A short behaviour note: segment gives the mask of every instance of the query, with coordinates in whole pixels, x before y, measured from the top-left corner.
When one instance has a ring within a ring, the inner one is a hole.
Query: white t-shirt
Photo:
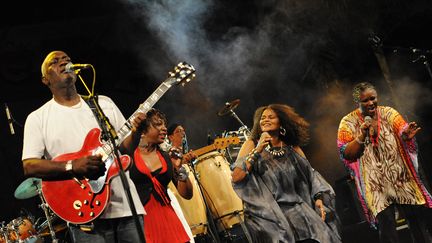
[[[94,128],[99,128],[98,123],[91,109],[83,99],[75,106],[69,107],[58,104],[53,98],[41,107],[29,114],[25,123],[23,149],[22,159],[37,158],[42,158],[51,159],[63,154],[68,153],[76,152],[80,150],[89,131]],[[111,188],[110,201],[100,218],[115,218],[128,216],[132,215],[127,199],[126,193],[124,192],[120,177],[116,176],[110,182]],[[110,98],[105,96],[99,96],[98,103],[114,128],[118,131],[126,120],[118,108]],[[129,172],[125,172],[128,180],[133,201],[138,214],[145,214],[144,208],[138,196],[135,186],[129,177]]]

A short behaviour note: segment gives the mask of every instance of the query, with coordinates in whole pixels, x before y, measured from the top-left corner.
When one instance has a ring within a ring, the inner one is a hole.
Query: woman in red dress
[[[134,163],[130,170],[130,175],[135,184],[142,203],[147,213],[144,218],[144,227],[146,243],[180,243],[189,242],[190,240],[184,229],[182,224],[171,205],[169,197],[167,193],[167,185],[172,180],[181,196],[187,199],[192,198],[192,185],[186,172],[181,165],[181,158],[172,157],[158,147],[164,140],[167,134],[166,121],[164,114],[154,108],[148,112],[145,120],[142,124],[142,133],[140,143],[134,153]],[[183,160],[189,160],[192,158],[183,157]]]

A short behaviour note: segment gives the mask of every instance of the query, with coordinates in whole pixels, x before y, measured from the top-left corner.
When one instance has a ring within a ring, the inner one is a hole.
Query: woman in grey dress
[[[289,106],[281,104],[273,104],[256,109],[251,138],[243,144],[237,160],[233,166],[232,178],[235,191],[244,202],[245,222],[254,242],[319,242],[326,243],[341,242],[338,226],[338,219],[334,209],[334,191],[319,173],[312,168],[300,147],[308,142],[308,130],[309,124]]]

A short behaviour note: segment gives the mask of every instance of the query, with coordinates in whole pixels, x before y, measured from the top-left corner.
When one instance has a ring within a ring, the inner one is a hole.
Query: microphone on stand
[[[12,116],[8,107],[6,103],[5,104],[5,108],[6,114],[8,121],[9,126],[11,135],[14,135],[15,133],[13,125],[13,121]]]
[[[91,67],[91,64],[74,64],[71,62],[70,62],[66,64],[65,68],[65,72],[69,72],[82,70],[83,69],[87,69]]]
[[[374,129],[370,126],[369,127],[366,134],[365,141],[364,140],[365,145],[368,145],[370,142],[370,138],[371,128]],[[371,124],[372,120],[373,119],[369,116],[365,116],[364,121],[364,122],[369,124],[369,125]]]

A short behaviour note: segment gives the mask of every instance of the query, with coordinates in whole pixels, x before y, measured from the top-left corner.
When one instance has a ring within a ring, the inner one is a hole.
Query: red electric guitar
[[[64,161],[76,159],[90,155],[100,154],[105,164],[106,171],[104,175],[95,180],[73,178],[66,180],[50,181],[42,180],[42,193],[50,209],[63,220],[75,224],[80,224],[87,223],[95,219],[102,214],[108,202],[110,194],[110,181],[113,177],[118,175],[119,169],[115,162],[113,152],[113,144],[108,142],[102,143],[100,137],[102,131],[98,128],[93,128],[87,135],[80,151],[73,153],[64,154],[56,157],[52,161]],[[131,122],[139,112],[146,113],[166,92],[170,88],[175,84],[184,84],[192,80],[195,76],[195,70],[193,66],[183,62],[175,67],[173,72],[169,72],[169,76],[138,108],[117,132],[118,137],[115,142],[118,147],[131,132]],[[130,164],[131,158],[127,155],[122,155],[120,158],[123,168],[128,168]]]

